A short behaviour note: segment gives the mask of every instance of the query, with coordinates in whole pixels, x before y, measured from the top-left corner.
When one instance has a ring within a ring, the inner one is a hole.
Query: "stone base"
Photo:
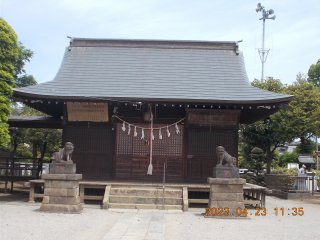
[[[52,173],[50,167],[50,174],[43,174],[41,178],[45,180],[45,187],[44,196],[41,207],[40,206],[40,211],[58,213],[79,213],[83,210],[79,195],[79,180],[82,179],[82,174],[58,174]],[[65,164],[71,167],[69,168],[64,168],[65,171],[73,172],[73,164]],[[55,169],[59,169],[59,165],[64,165],[62,164],[54,164]]]
[[[82,204],[69,205],[61,204],[45,204],[43,202],[40,208],[40,211],[46,212],[57,213],[81,213],[83,209]]]
[[[213,212],[217,212],[216,216],[211,214],[204,217],[225,218],[232,218],[247,217],[247,215],[243,214],[244,208],[243,186],[246,182],[246,179],[236,178],[230,178],[232,179],[224,178],[208,178],[207,181],[210,185],[210,194],[208,206],[209,209],[215,208]],[[220,212],[221,215],[217,214]]]
[[[231,167],[223,165],[218,166],[214,167],[213,172],[213,178],[239,178],[239,168],[235,167]]]
[[[49,166],[49,173],[52,174],[75,174],[76,172],[76,164],[64,163],[50,163]]]

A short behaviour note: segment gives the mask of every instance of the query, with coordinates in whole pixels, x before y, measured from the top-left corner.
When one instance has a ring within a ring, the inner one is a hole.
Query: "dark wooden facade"
[[[63,128],[63,142],[71,141],[75,147],[73,158],[77,166],[77,171],[83,174],[84,179],[104,180],[113,179],[160,181],[163,177],[164,161],[166,165],[166,179],[174,181],[206,181],[207,177],[212,175],[212,171],[217,161],[216,147],[221,145],[225,147],[227,152],[233,156],[237,157],[238,131],[240,111],[232,109],[185,109],[184,107],[154,106],[154,127],[164,127],[184,118],[178,125],[180,133],[176,133],[175,126],[169,126],[170,138],[165,130],[161,130],[163,138],[159,139],[159,130],[154,131],[155,138],[153,142],[153,176],[146,175],[149,162],[149,130],[145,130],[145,140],[141,139],[140,130],[137,137],[133,137],[133,126],[129,135],[126,131],[122,131],[122,122],[115,118],[106,123],[82,122],[70,122],[64,113]],[[121,104],[117,105],[119,117],[133,125],[146,128],[150,127],[150,123],[142,120],[146,107],[139,110],[132,106]],[[108,111],[112,114],[113,104]]]

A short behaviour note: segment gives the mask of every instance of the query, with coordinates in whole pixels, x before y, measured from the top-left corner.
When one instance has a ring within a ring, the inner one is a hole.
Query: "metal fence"
[[[313,173],[308,173],[304,176],[289,175],[273,174],[267,174],[266,176],[266,180],[267,188],[284,191],[285,192],[311,192],[313,195],[316,188],[315,173],[311,172]]]

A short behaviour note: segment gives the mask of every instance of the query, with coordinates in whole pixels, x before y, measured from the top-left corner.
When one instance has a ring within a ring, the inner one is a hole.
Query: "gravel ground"
[[[3,201],[4,194],[0,194],[0,240],[11,239],[91,239],[119,239],[123,240],[138,239],[206,239],[305,239],[319,239],[319,232],[316,225],[320,215],[320,199],[314,199],[310,201],[292,200],[284,200],[273,197],[267,197],[266,206],[266,216],[255,216],[256,209],[248,209],[249,220],[203,218],[204,209],[192,209],[188,212],[152,210],[131,210],[119,209],[101,210],[98,205],[84,205],[84,211],[79,214],[66,214],[44,213],[39,211],[40,203],[31,204],[26,202],[27,199],[12,199],[12,201]],[[304,216],[292,216],[292,207],[303,208]],[[284,208],[284,217],[279,212],[277,217],[274,210],[276,208]]]

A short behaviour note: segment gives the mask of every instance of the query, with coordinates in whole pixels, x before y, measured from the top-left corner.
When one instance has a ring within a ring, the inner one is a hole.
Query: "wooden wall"
[[[190,127],[186,129],[186,138],[185,142],[186,154],[185,163],[187,167],[186,173],[187,179],[194,180],[199,179],[206,180],[207,177],[212,176],[213,172],[213,169],[217,162],[216,147],[219,146],[224,146],[227,152],[231,155],[237,158],[238,152],[237,153],[238,145],[238,137],[237,130],[233,129],[228,129],[201,127]]]
[[[141,138],[141,129],[138,130],[138,137],[133,137],[134,128],[131,126],[131,132],[128,136],[128,125],[125,132],[121,130],[122,124],[119,120],[114,119],[108,123],[68,122],[64,116],[63,131],[63,143],[69,141],[73,143],[75,147],[72,159],[77,165],[77,173],[83,173],[83,179],[106,180],[111,178],[143,180],[162,179],[164,162],[166,162],[166,173],[167,179],[182,181],[206,182],[207,177],[212,176],[213,168],[217,163],[216,146],[223,146],[230,155],[238,158],[238,129],[240,110],[201,109],[167,108],[158,106],[156,113],[155,127],[165,126],[186,116],[186,120],[179,124],[180,134],[176,134],[174,126],[170,127],[171,136],[168,138],[164,129],[162,130],[163,140],[158,139],[158,130],[154,131],[155,138],[153,145],[153,173],[152,177],[146,174],[149,163],[149,147]],[[142,122],[143,108],[139,111],[135,108],[127,106],[123,108],[119,107],[118,115],[135,116],[131,118],[123,116],[123,119],[138,126],[149,127],[149,123]],[[149,140],[149,132],[145,131],[146,140]]]
[[[89,128],[87,122],[81,123],[73,122],[75,123],[70,122],[64,127],[63,142],[72,142],[75,148],[72,157],[73,162],[77,164],[77,173],[83,174],[83,179],[106,179],[109,177],[113,176],[114,143],[114,131],[112,125],[105,123],[89,123]]]

